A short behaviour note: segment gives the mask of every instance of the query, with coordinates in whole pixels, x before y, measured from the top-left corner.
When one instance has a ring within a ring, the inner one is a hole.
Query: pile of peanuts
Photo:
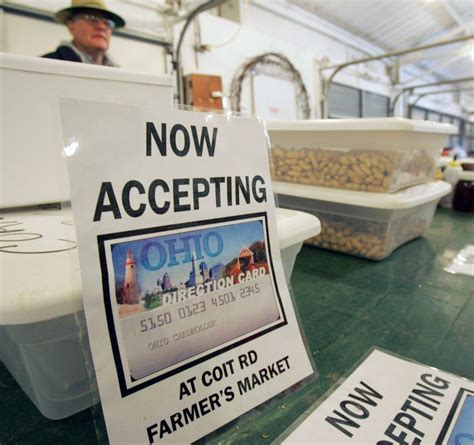
[[[343,151],[327,148],[309,149],[305,148],[295,149],[287,149],[277,145],[272,148],[272,162],[271,171],[273,179],[281,181],[362,191],[379,192],[393,192],[397,186],[394,182],[394,171],[400,169],[413,169],[414,162],[403,162],[404,155],[396,151],[380,151],[358,150]],[[434,160],[423,155],[416,164],[421,166],[416,169],[422,168],[434,169]],[[428,168],[424,162],[430,162]],[[409,172],[414,175],[420,172]]]
[[[380,260],[384,258],[397,246],[422,234],[428,224],[424,219],[409,217],[401,218],[390,228],[388,222],[377,222],[357,219],[335,215],[317,213],[321,223],[321,234],[304,241],[308,244],[375,260]]]
[[[358,224],[357,220],[349,218],[344,218],[334,215],[324,215],[318,214],[321,224],[321,234],[305,241],[305,243],[358,256],[379,260],[386,256],[385,243],[387,224],[364,221],[365,224]]]

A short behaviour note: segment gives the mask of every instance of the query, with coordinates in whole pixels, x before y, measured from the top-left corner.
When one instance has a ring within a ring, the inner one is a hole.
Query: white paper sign
[[[77,233],[87,324],[108,434],[112,444],[187,443],[205,435],[313,373],[301,336],[285,280],[279,250],[264,127],[259,120],[173,110],[65,100],[61,104],[64,139],[71,185],[72,206]]]
[[[455,274],[462,274],[470,276],[474,276],[474,245],[466,245],[458,254],[453,260],[448,267],[445,268],[446,271]]]
[[[473,444],[474,439],[474,382],[422,365],[404,360],[375,349],[369,356],[343,383],[281,443],[286,444],[371,444],[384,445],[407,444],[465,445]]]

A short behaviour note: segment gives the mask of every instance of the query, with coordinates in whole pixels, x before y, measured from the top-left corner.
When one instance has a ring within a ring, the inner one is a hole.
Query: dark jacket
[[[53,52],[45,54],[41,57],[53,59],[69,61],[76,62],[82,62],[82,61],[77,53],[72,49],[66,46],[60,46]]]

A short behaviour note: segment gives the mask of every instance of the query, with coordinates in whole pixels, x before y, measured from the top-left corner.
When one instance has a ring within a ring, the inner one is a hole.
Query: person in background
[[[72,37],[72,41],[63,41],[55,51],[41,56],[47,58],[100,65],[109,66],[117,66],[106,53],[109,47],[112,30],[118,28],[125,26],[125,22],[123,18],[109,10],[103,0],[72,0],[70,7],[58,11],[54,16],[57,21],[66,25]]]

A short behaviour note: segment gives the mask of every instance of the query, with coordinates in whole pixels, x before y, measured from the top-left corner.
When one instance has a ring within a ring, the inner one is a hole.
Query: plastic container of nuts
[[[449,135],[457,132],[456,127],[449,124],[398,118],[372,118],[366,119],[311,120],[301,121],[274,121],[267,124],[272,147],[272,179],[279,181],[359,191],[382,193],[392,193],[404,188],[432,180],[439,155]]]
[[[387,257],[399,246],[422,235],[430,226],[439,199],[451,191],[451,185],[443,181],[437,181],[414,186],[392,194],[372,193],[356,191],[349,191],[320,187],[315,187],[279,182],[273,182],[274,191],[278,194],[280,207],[303,211],[314,214],[321,221],[321,232],[319,236],[305,240],[307,244],[374,260],[381,260]]]

